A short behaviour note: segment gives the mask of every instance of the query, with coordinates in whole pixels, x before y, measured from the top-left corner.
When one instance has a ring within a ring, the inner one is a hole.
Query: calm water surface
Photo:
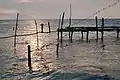
[[[116,32],[105,32],[104,37],[104,41],[103,43],[99,40],[97,43],[96,40],[95,33],[93,32],[90,33],[89,41],[87,44],[86,39],[86,33],[84,33],[84,39],[82,42],[80,32],[77,32],[72,35],[74,35],[73,39],[73,43],[70,43],[68,39],[68,33],[64,33],[63,38],[64,39],[63,44],[60,44],[59,51],[59,55],[57,58],[56,53],[57,35],[55,31],[56,31],[58,24],[58,20],[56,19],[48,19],[42,20],[44,19],[40,20],[37,20],[38,24],[38,30],[41,31],[40,26],[41,23],[44,23],[44,31],[47,32],[48,30],[47,22],[49,21],[51,24],[51,28],[52,32],[50,33],[39,33],[39,50],[37,50],[37,44],[36,35],[24,36],[18,36],[17,38],[17,42],[16,51],[13,46],[14,40],[13,36],[10,38],[0,39],[0,79],[3,80],[120,80],[120,40],[116,40]],[[33,20],[20,20],[19,22],[17,34],[20,35],[24,34],[35,33],[36,30],[35,25]],[[15,21],[13,20],[0,20],[0,37],[9,36],[14,35],[13,27],[15,26]],[[73,24],[75,24],[72,26],[95,26],[95,20],[87,20],[87,22],[81,22],[84,20],[76,19],[72,20]],[[31,45],[32,66],[32,68],[33,72],[31,74],[29,71],[27,60],[27,45]],[[105,20],[105,26],[110,26],[114,25],[119,26],[120,24],[120,19],[107,19],[109,20]],[[64,26],[68,26],[68,20],[65,20],[64,25]],[[103,50],[102,45],[105,44],[105,50]],[[97,20],[99,21],[99,27],[101,24],[101,20]],[[101,33],[99,33],[99,38],[101,37]]]

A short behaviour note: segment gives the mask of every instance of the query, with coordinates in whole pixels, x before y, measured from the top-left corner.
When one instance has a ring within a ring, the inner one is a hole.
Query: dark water
[[[105,32],[104,38],[105,36],[104,42],[105,46],[105,50],[102,49],[102,44],[99,40],[98,44],[95,40],[95,33],[93,32],[90,33],[89,43],[86,43],[85,39],[86,35],[83,41],[82,42],[80,33],[74,33],[73,43],[70,43],[68,39],[68,33],[64,33],[63,38],[64,39],[63,44],[60,45],[59,50],[59,57],[56,56],[56,51],[57,37],[56,32],[55,32],[58,26],[58,20],[56,19],[43,19],[41,20],[37,20],[38,26],[38,30],[41,31],[40,24],[43,23],[45,24],[44,31],[48,32],[48,28],[47,24],[48,20],[51,24],[51,28],[52,32],[51,33],[39,33],[39,50],[37,50],[37,44],[36,35],[24,36],[18,36],[17,38],[17,42],[16,51],[13,46],[14,41],[13,37],[2,39],[0,39],[0,79],[3,80],[119,80],[120,78],[120,50],[120,40],[116,40],[116,32]],[[19,22],[17,34],[20,35],[24,34],[35,33],[36,30],[34,20],[20,20]],[[13,27],[15,26],[15,20],[0,20],[0,37],[9,36],[14,35]],[[91,19],[92,20],[85,20],[85,23],[83,20],[79,19],[75,19],[73,20],[72,21],[73,26],[95,26],[95,20]],[[29,71],[27,60],[27,45],[31,45],[32,51],[31,53],[32,57],[32,67],[33,71],[31,74]],[[120,26],[120,19],[108,19],[106,20],[105,21],[105,26]],[[68,20],[64,20],[64,26],[68,26]],[[101,20],[98,20],[99,27],[101,24]],[[101,34],[99,32],[99,37],[100,39]]]

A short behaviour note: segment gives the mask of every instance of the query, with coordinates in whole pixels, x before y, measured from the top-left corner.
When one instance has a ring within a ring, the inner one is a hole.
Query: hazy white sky
[[[58,18],[58,17],[62,12],[66,12],[66,13],[65,17],[68,18],[69,16],[69,5],[72,4],[72,18],[86,18],[88,16],[92,15],[92,14],[100,9],[101,9],[108,6],[109,5],[117,1],[118,0],[0,0],[0,19],[9,19],[13,18],[12,19],[16,18],[16,13],[19,12],[20,14],[20,18],[31,18],[33,17],[42,19],[45,18],[49,19],[52,18],[52,19],[54,18]],[[101,19],[101,17],[105,17],[120,18],[120,3],[117,4],[117,5],[106,10],[105,11],[98,14],[97,14]],[[93,18],[92,16],[91,18]]]

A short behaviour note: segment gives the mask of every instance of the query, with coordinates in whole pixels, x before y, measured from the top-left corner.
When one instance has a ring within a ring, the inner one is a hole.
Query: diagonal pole
[[[16,36],[17,32],[18,22],[19,13],[17,13],[16,24],[15,29],[14,40],[14,47],[16,47]]]

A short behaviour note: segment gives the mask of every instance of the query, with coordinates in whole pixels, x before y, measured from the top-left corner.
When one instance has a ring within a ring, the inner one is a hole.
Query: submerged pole
[[[28,47],[28,64],[29,70],[32,70],[31,61],[31,48],[29,44]]]
[[[95,17],[96,23],[96,41],[98,41],[98,21],[97,16]]]
[[[51,22],[48,22],[49,34],[51,32],[50,23]]]
[[[102,32],[101,30],[102,35],[101,36],[101,40],[103,41],[104,29],[104,18],[102,18],[102,30],[101,28]]]
[[[63,12],[61,24],[61,44],[62,42],[62,36],[63,38],[62,34],[63,36],[63,30],[62,32],[63,28],[62,29],[63,25],[65,12]]]
[[[16,47],[16,36],[17,32],[18,22],[19,13],[17,13],[16,24],[15,28],[15,32],[14,37],[15,35],[14,40],[14,47]]]

